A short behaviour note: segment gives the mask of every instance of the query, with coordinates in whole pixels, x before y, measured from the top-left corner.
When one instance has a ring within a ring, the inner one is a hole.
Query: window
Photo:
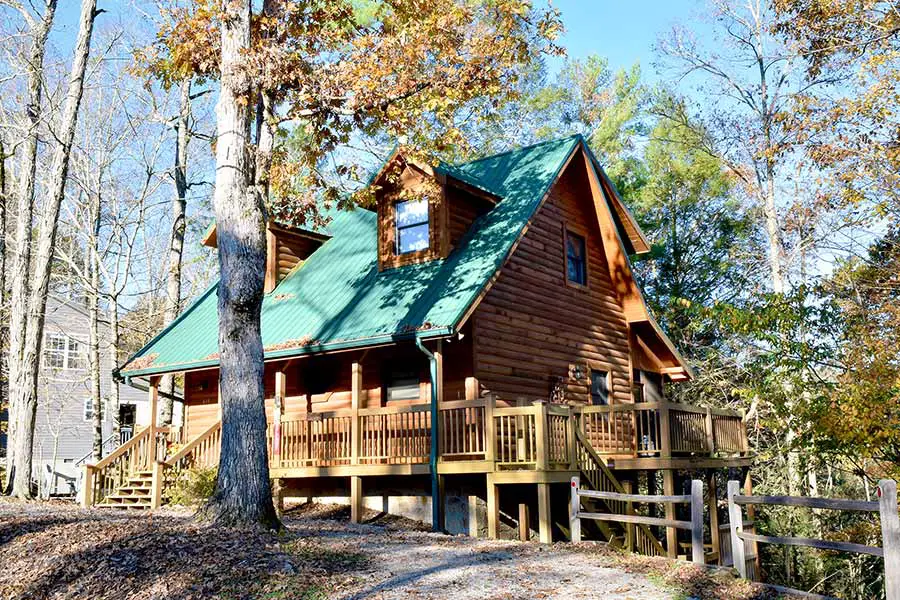
[[[86,359],[84,355],[81,343],[62,334],[54,333],[48,333],[44,345],[44,366],[48,368],[59,369],[86,369]]]
[[[609,372],[604,370],[592,370],[590,374],[590,383],[591,401],[592,405],[609,405]]]
[[[398,202],[395,206],[396,231],[395,236],[396,252],[399,255],[424,250],[429,247],[429,205],[427,199]]]
[[[567,231],[566,236],[567,276],[568,281],[581,285],[587,285],[586,260],[586,249],[584,237]]]
[[[89,397],[84,399],[83,416],[84,421],[93,421],[94,410],[92,398]]]
[[[640,370],[635,369],[633,372],[633,380],[632,389],[633,401],[636,403],[641,403],[645,401],[644,390],[644,384],[642,379]]]
[[[417,373],[410,371],[397,371],[392,373],[390,379],[387,391],[387,401],[405,401],[418,400],[420,397],[420,381]]]

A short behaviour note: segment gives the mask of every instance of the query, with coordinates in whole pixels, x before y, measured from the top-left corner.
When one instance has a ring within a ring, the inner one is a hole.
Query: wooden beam
[[[634,524],[630,523],[626,523],[625,548],[627,552],[634,552],[635,546],[635,537]],[[623,481],[622,485],[626,495],[631,495],[633,492],[633,485],[631,481]],[[632,501],[626,501],[626,509],[625,514],[629,516],[634,516],[635,513]]]
[[[703,483],[699,480],[692,480],[691,485],[691,522],[692,562],[696,564],[705,564],[705,553],[703,541],[704,526],[703,519],[704,508],[703,503]]]
[[[152,464],[151,489],[150,498],[150,506],[151,510],[155,510],[160,509],[162,497],[162,490],[164,483],[163,475],[164,463],[154,460]]]
[[[552,524],[551,520],[552,516],[551,510],[550,491],[550,485],[547,483],[537,483],[538,509],[539,531],[539,541],[546,544],[552,543]]]

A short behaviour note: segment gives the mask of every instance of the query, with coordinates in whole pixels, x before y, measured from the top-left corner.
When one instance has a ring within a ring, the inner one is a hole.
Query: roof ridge
[[[575,138],[584,138],[580,133],[570,134],[572,135],[536,142],[528,145],[515,148],[502,152],[462,163],[458,163],[453,166],[458,168],[506,155],[525,150],[529,150],[538,146],[565,141]]]

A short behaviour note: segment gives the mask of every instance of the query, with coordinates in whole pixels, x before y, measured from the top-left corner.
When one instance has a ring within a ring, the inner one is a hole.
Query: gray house
[[[34,448],[34,475],[44,494],[75,494],[79,472],[85,461],[91,460],[93,437],[93,416],[95,408],[91,399],[89,362],[88,357],[90,323],[88,310],[74,302],[52,297],[48,301],[38,386],[38,402]],[[114,360],[109,351],[109,328],[101,322],[100,336],[101,368],[101,396],[103,400],[103,425],[104,455],[130,438],[135,428],[148,424],[150,419],[147,393],[113,381]],[[109,401],[112,385],[118,385],[120,402],[118,409],[120,432],[118,438],[114,438],[114,408]]]

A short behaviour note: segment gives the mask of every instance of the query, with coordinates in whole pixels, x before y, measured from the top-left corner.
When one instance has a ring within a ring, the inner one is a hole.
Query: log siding
[[[573,161],[555,184],[546,201],[533,218],[527,231],[496,281],[474,313],[475,363],[476,376],[482,384],[508,402],[529,401],[548,398],[557,378],[563,378],[566,403],[590,404],[589,370],[593,364],[609,368],[611,384],[610,403],[631,403],[631,373],[628,324],[614,290],[591,197],[590,185],[582,161]],[[588,286],[567,285],[565,235],[567,229],[586,236]],[[584,376],[577,380],[573,377],[576,364],[580,365]]]

